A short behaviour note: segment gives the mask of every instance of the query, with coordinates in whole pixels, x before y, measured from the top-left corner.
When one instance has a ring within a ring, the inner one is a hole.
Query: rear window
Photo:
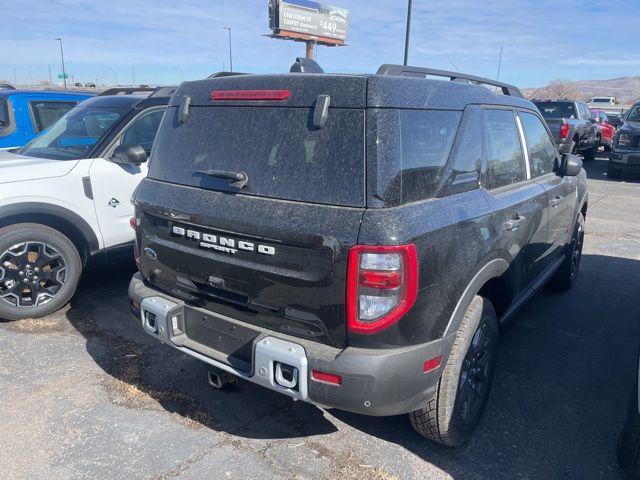
[[[76,102],[41,101],[30,102],[30,108],[33,116],[34,124],[34,130],[38,133],[46,129],[54,123],[76,105]]]
[[[572,102],[534,102],[542,114],[544,118],[577,118],[577,114],[575,108],[575,104]]]
[[[347,206],[364,206],[364,111],[353,109],[330,109],[327,122],[321,130],[313,127],[313,108],[226,107],[191,107],[188,121],[182,125],[177,122],[177,108],[169,108],[162,122],[150,163],[149,178],[213,190],[280,199]],[[247,173],[248,184],[241,191],[232,186],[229,180],[206,175],[207,170],[219,170]]]
[[[369,145],[370,165],[375,164],[372,174],[371,194],[374,199],[382,200],[384,206],[394,206],[430,198],[436,193],[456,134],[462,113],[458,111],[372,109],[369,120],[373,129]]]

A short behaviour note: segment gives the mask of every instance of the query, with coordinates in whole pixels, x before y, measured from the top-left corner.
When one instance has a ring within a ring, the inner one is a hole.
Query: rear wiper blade
[[[240,189],[244,188],[244,187],[248,182],[248,175],[244,172],[238,172],[222,170],[202,170],[197,172],[208,176],[220,178],[232,180],[230,184]]]

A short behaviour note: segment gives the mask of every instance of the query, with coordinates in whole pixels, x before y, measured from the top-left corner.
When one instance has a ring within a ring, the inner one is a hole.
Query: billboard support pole
[[[315,55],[314,54],[314,42],[312,41],[307,41],[306,44],[306,58],[309,59],[314,60]]]

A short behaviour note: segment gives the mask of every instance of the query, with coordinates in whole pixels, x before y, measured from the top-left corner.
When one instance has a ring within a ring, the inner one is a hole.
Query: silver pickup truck
[[[600,134],[590,110],[584,102],[571,100],[550,100],[546,101],[534,101],[544,118],[551,131],[555,141],[561,153],[581,153],[586,161],[594,160],[600,141]]]

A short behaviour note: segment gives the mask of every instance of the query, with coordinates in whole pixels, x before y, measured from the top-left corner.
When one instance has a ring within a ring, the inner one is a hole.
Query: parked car
[[[85,83],[85,87],[90,88],[96,88],[96,87],[95,83],[91,82],[87,82],[89,83]]]
[[[79,88],[83,87],[83,84],[80,82],[75,82],[74,86],[77,87],[81,87]]]
[[[236,376],[297,399],[369,415],[381,416],[408,413],[415,429],[429,439],[451,446],[463,444],[478,424],[488,396],[497,354],[498,328],[547,281],[564,291],[575,283],[581,257],[587,201],[586,178],[579,156],[559,153],[539,110],[513,86],[459,73],[383,64],[376,75],[323,75],[318,65],[303,59],[297,63],[318,74],[232,76],[183,83],[174,94],[160,128],[149,173],[134,193],[137,248],[140,271],[133,277],[128,291],[137,323],[150,335],[210,365],[209,380],[217,388]],[[456,81],[417,78],[436,75]],[[502,90],[499,95],[474,81]]]
[[[616,105],[616,101],[615,97],[605,96],[601,96],[603,97],[593,97],[590,102],[590,105],[595,107],[599,106],[603,107]]]
[[[0,149],[21,147],[56,121],[80,102],[94,96],[86,93],[55,91],[34,91],[10,89],[0,90]]]
[[[121,256],[133,256],[133,233],[128,223],[134,209],[130,203],[132,192],[146,173],[146,162],[172,90],[164,88],[147,97],[134,95],[97,96],[79,104],[42,134],[14,153],[0,151],[0,318],[12,320],[46,315],[65,305],[73,295],[84,266],[96,260],[113,260]]]
[[[16,90],[16,88],[9,84],[5,83],[0,83],[0,90]]]
[[[581,153],[586,161],[594,160],[600,141],[600,135],[598,129],[594,124],[594,120],[589,109],[585,103],[571,100],[551,100],[547,101],[534,101],[546,121],[561,152]]]
[[[636,366],[634,380],[634,385],[632,389],[627,409],[627,414],[623,428],[618,442],[617,455],[618,461],[620,465],[633,480],[640,480],[640,400],[639,379],[640,371],[638,363],[640,360],[640,355],[636,361]]]
[[[613,178],[619,178],[628,172],[640,172],[640,100],[625,114],[622,125],[617,131],[614,137],[608,167],[608,177]]]
[[[599,130],[600,136],[600,143],[604,148],[605,151],[610,151],[611,147],[612,140],[615,133],[616,129],[609,121],[608,115],[604,111],[596,109],[591,109],[591,112],[594,119],[595,123]]]

